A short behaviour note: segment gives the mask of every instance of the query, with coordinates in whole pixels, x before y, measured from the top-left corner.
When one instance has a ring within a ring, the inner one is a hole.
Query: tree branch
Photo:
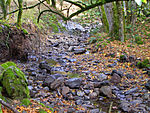
[[[67,18],[63,15],[56,11],[54,11],[50,9],[46,10],[43,10],[39,15],[37,21],[38,24],[40,19],[40,18],[43,13],[46,12],[51,12],[56,14],[63,18],[63,20],[67,20]]]
[[[20,113],[18,111],[7,103],[5,102],[1,99],[0,98],[0,103],[4,106],[6,107],[15,113]]]
[[[81,8],[81,9],[85,8],[83,6],[75,2],[68,0],[62,0],[72,4],[77,6]]]
[[[21,9],[24,10],[31,9],[39,5],[44,2],[46,1],[44,0],[32,6],[26,7]],[[12,14],[20,10],[18,9],[16,10],[15,10],[7,14],[7,15]]]

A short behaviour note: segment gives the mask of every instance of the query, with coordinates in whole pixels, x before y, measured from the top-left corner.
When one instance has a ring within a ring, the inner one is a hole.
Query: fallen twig
[[[0,103],[4,106],[6,107],[15,113],[19,113],[17,110],[7,103],[5,102],[1,99],[0,98]]]

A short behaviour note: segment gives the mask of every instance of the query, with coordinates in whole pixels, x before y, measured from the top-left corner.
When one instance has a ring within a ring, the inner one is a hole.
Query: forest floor
[[[38,29],[32,22],[28,20],[27,24],[23,24],[23,27],[27,30],[33,41],[32,45],[35,45],[31,48],[37,52],[31,52],[28,57],[28,61],[23,63],[19,61],[15,61],[20,68],[27,76],[31,99],[29,105],[20,105],[20,101],[14,100],[11,104],[15,106],[18,111],[22,113],[49,113],[53,112],[58,113],[113,113],[135,112],[148,113],[150,112],[150,67],[148,62],[146,67],[137,63],[146,60],[146,59],[150,61],[150,19],[145,19],[136,23],[135,27],[127,28],[127,34],[126,41],[122,42],[114,40],[105,33],[96,30],[91,36],[83,30],[76,30],[66,33],[54,33],[50,32],[51,29],[40,31]],[[92,23],[88,23],[88,29],[92,29],[90,27],[96,28]],[[2,109],[6,112],[8,112],[7,109]]]
[[[28,63],[17,63],[20,68],[26,73],[28,79],[28,83],[31,94],[31,105],[27,106],[20,106],[18,101],[14,101],[17,109],[21,112],[39,112],[44,113],[44,111],[49,112],[72,112],[80,113],[81,112],[97,113],[120,112],[141,112],[148,113],[150,109],[149,100],[150,100],[149,83],[149,68],[144,68],[140,69],[137,67],[137,63],[146,59],[150,60],[150,47],[149,28],[149,21],[144,21],[144,24],[141,23],[137,30],[134,29],[134,35],[138,33],[140,35],[137,37],[142,37],[143,44],[137,44],[134,39],[130,38],[124,42],[114,40],[105,33],[100,33],[93,35],[90,37],[80,31],[82,34],[74,35],[70,34],[56,33],[47,35],[44,35],[48,38],[43,40],[40,47],[42,49],[37,53],[39,54],[35,53],[28,56]],[[131,34],[126,35],[130,36]],[[145,87],[146,82],[147,86]]]

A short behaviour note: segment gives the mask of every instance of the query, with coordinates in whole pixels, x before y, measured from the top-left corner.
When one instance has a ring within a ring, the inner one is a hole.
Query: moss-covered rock
[[[27,86],[27,81],[23,72],[17,67],[15,63],[11,62],[7,62],[3,64],[2,64],[0,68],[3,68],[1,69],[0,70],[0,85],[1,83],[3,90],[2,88],[3,92],[4,92],[8,95],[7,96],[13,99],[17,99],[28,98],[29,96],[29,90]]]

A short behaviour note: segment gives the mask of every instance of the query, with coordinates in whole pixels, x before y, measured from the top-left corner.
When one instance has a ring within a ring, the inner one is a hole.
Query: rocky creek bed
[[[126,56],[125,55],[123,59],[119,59],[116,54],[111,52],[103,54],[102,51],[97,54],[93,53],[91,49],[87,40],[88,36],[84,31],[76,29],[80,32],[76,33],[80,35],[77,36],[68,34],[57,34],[49,36],[45,45],[45,48],[40,54],[36,55],[33,54],[29,55],[29,61],[26,63],[18,63],[18,64],[26,75],[28,80],[28,86],[30,93],[31,98],[53,108],[56,112],[61,113],[88,113],[97,113],[120,112],[149,113],[150,111],[150,92],[149,94],[150,86],[150,80],[148,76],[150,72],[150,68],[139,69],[135,67],[131,69],[135,72],[131,74],[127,63],[133,64],[140,59],[135,56]],[[121,64],[125,68],[118,68]],[[108,59],[103,59],[101,55],[106,56],[104,57]],[[105,62],[109,62],[108,66]],[[115,56],[113,58],[109,56]],[[110,69],[108,71],[106,67]]]

